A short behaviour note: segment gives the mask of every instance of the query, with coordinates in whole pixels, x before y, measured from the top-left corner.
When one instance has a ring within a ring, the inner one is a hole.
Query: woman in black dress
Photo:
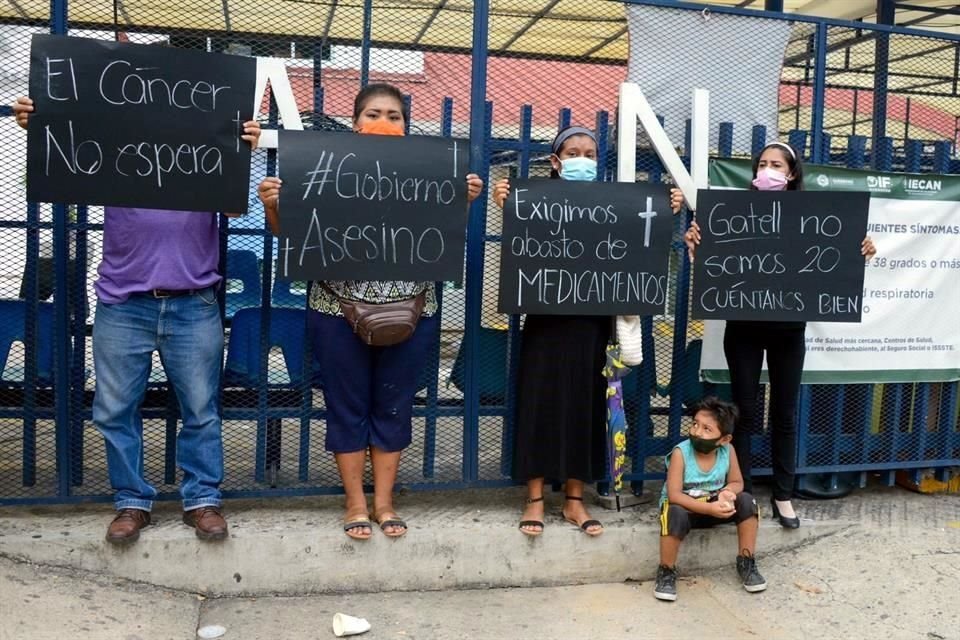
[[[590,517],[583,503],[584,484],[602,479],[606,474],[606,381],[602,374],[606,359],[605,351],[611,328],[611,318],[606,316],[572,316],[527,314],[524,324],[520,357],[513,478],[527,483],[527,498],[519,529],[526,535],[535,536],[543,532],[543,487],[546,479],[565,483],[565,499],[561,515],[591,537],[603,533],[602,523]],[[592,130],[575,126],[561,130],[553,141],[550,159],[553,169],[550,177],[568,180],[594,181],[597,174],[597,142]],[[494,201],[502,208],[509,195],[509,180],[503,179],[494,186]],[[677,190],[672,196],[672,204],[679,208],[682,198]]]

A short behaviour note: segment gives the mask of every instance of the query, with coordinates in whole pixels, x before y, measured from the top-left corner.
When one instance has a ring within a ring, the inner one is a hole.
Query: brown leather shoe
[[[126,508],[119,511],[109,526],[105,539],[112,544],[121,545],[129,544],[137,541],[140,535],[140,530],[150,524],[150,512],[138,509]]]
[[[197,537],[203,540],[220,540],[225,539],[228,535],[228,528],[219,508],[210,506],[206,506],[183,512],[183,522],[189,526],[194,527]]]

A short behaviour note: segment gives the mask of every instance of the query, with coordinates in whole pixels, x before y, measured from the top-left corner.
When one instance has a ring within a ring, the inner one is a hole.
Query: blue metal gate
[[[31,32],[48,32],[145,42],[163,39],[180,46],[285,58],[306,127],[335,129],[348,127],[351,94],[369,81],[391,80],[409,94],[412,132],[469,138],[473,168],[491,184],[497,177],[543,175],[549,142],[558,127],[574,122],[595,126],[608,180],[615,174],[615,87],[626,71],[624,2],[584,0],[577,15],[552,11],[555,2],[532,2],[528,14],[501,10],[496,0],[439,3],[427,8],[376,0],[348,5],[314,3],[292,12],[265,1],[255,29],[225,1],[221,13],[200,2],[168,13],[161,2],[23,1],[0,11],[0,46],[13,57],[0,80],[5,104],[26,92],[24,72]],[[23,188],[25,138],[6,107],[0,108],[6,141],[0,155],[0,366],[0,504],[109,500],[102,440],[92,425],[90,408],[95,380],[91,359],[92,289],[102,227],[101,208],[26,203]],[[797,51],[785,60],[779,131],[751,130],[754,151],[776,137],[788,138],[810,162],[900,171],[956,173],[957,76],[940,74],[944,54],[960,61],[960,37],[887,26],[790,16]],[[324,407],[305,324],[305,283],[278,283],[273,276],[274,246],[253,191],[260,177],[276,172],[275,152],[258,151],[251,177],[251,214],[236,221],[221,217],[221,267],[227,278],[221,301],[227,332],[223,402],[227,496],[302,495],[340,491],[333,459],[322,450]],[[464,283],[438,283],[442,306],[441,327],[415,405],[415,442],[404,455],[399,482],[414,489],[508,485],[521,317],[503,317],[495,310],[499,233],[498,211],[483,197],[470,212]],[[882,471],[890,483],[896,470],[960,465],[957,382],[948,383],[804,386],[801,398],[799,472],[806,473]],[[642,481],[662,477],[660,458],[680,437],[683,417],[697,398],[711,390],[697,379],[701,326],[688,319],[689,272],[680,240],[683,219],[677,218],[669,314],[644,320],[646,361],[624,382],[629,429],[630,480],[639,491]],[[144,404],[145,471],[166,498],[175,498],[177,405],[157,362]],[[648,147],[638,149],[637,174],[654,183],[666,179],[663,167]],[[636,0],[625,4],[700,12],[703,6],[661,0]],[[733,156],[733,123],[719,122],[720,156]],[[711,11],[756,18],[758,29],[778,15],[714,6]],[[757,473],[769,473],[764,433],[756,434]],[[276,104],[268,100],[261,115],[265,128],[279,126]],[[849,94],[854,106],[840,111],[833,102]]]

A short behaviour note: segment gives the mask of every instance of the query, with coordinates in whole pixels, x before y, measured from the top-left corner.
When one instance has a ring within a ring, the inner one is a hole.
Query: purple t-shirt
[[[100,301],[110,304],[121,303],[134,293],[160,289],[178,290],[206,288],[219,282],[221,278],[217,270],[219,259],[219,245],[217,215],[213,213],[109,207],[105,207],[102,260],[98,268],[99,277],[94,285]]]

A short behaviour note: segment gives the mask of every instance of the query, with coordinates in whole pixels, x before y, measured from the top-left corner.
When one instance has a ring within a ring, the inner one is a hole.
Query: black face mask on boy
[[[712,439],[707,439],[694,436],[690,436],[691,443],[695,451],[702,454],[709,454],[721,446],[720,442],[722,436]]]

